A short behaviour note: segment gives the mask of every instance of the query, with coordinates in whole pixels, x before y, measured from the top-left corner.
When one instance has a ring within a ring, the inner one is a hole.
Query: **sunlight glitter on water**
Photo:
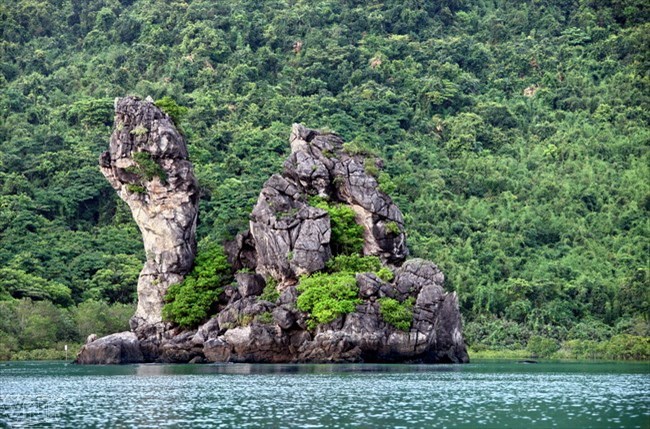
[[[526,365],[487,362],[460,366],[390,365],[141,365],[114,367],[84,367],[49,363],[13,363],[0,367],[0,422],[11,427],[25,427],[41,424],[51,427],[270,427],[304,427],[313,428],[348,427],[458,428],[493,427],[513,428],[524,427],[650,427],[650,368],[643,364],[552,364]]]

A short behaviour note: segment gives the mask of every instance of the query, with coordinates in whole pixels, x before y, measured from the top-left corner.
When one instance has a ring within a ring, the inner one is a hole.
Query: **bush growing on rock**
[[[331,240],[330,244],[333,255],[349,255],[358,254],[362,252],[364,241],[364,228],[356,222],[355,212],[351,207],[341,204],[332,204],[320,198],[314,198],[309,202],[313,206],[327,211],[330,217],[331,225]]]
[[[160,99],[155,101],[155,105],[161,109],[165,113],[169,115],[173,122],[176,127],[180,130],[180,122],[183,117],[187,114],[189,108],[182,106],[178,105],[176,101],[172,98],[168,96],[165,96]]]
[[[352,255],[338,255],[328,261],[326,267],[329,272],[335,272],[362,273],[371,272],[375,274],[381,279],[385,281],[391,281],[394,276],[393,272],[387,267],[383,267],[379,258],[375,256],[359,256],[357,253]]]
[[[260,300],[262,300],[274,303],[277,301],[280,295],[276,289],[277,285],[277,280],[270,278],[266,281],[266,285],[263,290],[261,295],[259,297]]]
[[[183,282],[173,285],[169,288],[165,297],[166,304],[163,308],[163,318],[186,328],[196,326],[202,322],[209,316],[210,310],[217,301],[225,285],[232,281],[232,273],[222,246],[217,244],[211,244],[199,252],[195,260],[195,265],[191,273],[186,276]]]
[[[363,257],[356,254],[350,255],[338,255],[328,261],[326,265],[327,269],[331,272],[349,272],[353,273],[376,272],[382,268],[379,258],[375,256],[365,256]]]
[[[317,325],[331,322],[341,315],[353,312],[361,301],[358,297],[359,289],[354,275],[350,273],[335,273],[331,274],[317,273],[307,277],[302,277],[298,289],[301,293],[297,300],[297,307],[302,311],[309,313],[308,327],[313,330]]]
[[[137,163],[138,165],[130,168],[130,171],[148,180],[152,180],[154,177],[158,177],[162,183],[165,183],[167,179],[167,175],[160,165],[154,160],[148,152],[136,152],[133,154],[133,158]]]
[[[407,331],[411,325],[413,317],[413,311],[414,299],[411,297],[401,303],[393,298],[386,297],[379,300],[380,306],[380,313],[384,321],[400,330]]]

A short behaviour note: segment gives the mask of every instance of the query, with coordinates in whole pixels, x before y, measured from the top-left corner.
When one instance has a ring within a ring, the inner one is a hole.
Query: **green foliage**
[[[268,301],[268,302],[275,303],[279,299],[280,295],[276,288],[277,288],[277,282],[274,278],[270,278],[266,280],[266,284],[261,295],[259,296],[259,300]]]
[[[559,346],[557,342],[551,339],[538,336],[532,337],[526,349],[470,349],[470,355],[472,359],[478,358],[483,359],[513,359],[536,358],[559,359],[578,359],[583,360],[587,359],[610,360],[636,360],[645,361],[650,360],[650,339],[646,336],[641,336],[625,334],[614,335],[611,339],[602,341],[594,340],[584,340],[574,339],[565,341]]]
[[[357,254],[345,255],[341,254],[334,257],[327,261],[326,268],[330,273],[348,273],[353,274],[369,272],[375,273],[379,278],[385,281],[391,281],[394,276],[393,272],[387,267],[383,267],[379,258],[375,256],[360,256]]]
[[[49,300],[59,305],[66,306],[72,304],[71,290],[62,284],[56,282],[48,281],[39,277],[29,274],[21,270],[17,270],[10,268],[2,268],[0,271],[0,299],[23,298],[30,298],[34,300]]]
[[[179,128],[181,119],[187,115],[189,109],[186,107],[178,105],[174,99],[169,96],[165,96],[160,99],[155,101],[155,105],[159,107],[163,112],[169,115],[176,127]]]
[[[75,358],[82,346],[82,343],[59,343],[51,348],[47,348],[28,350],[21,350],[11,355],[10,358],[2,359],[2,355],[0,355],[0,359],[5,360],[27,361],[40,360],[64,360],[66,359],[71,360]],[[68,347],[68,352],[65,351],[66,344]]]
[[[331,204],[324,200],[319,198],[312,198],[309,203],[313,206],[327,211],[330,217],[331,223],[331,240],[330,244],[333,255],[347,255],[360,254],[363,248],[364,240],[364,231],[363,227],[357,223],[354,210],[349,206],[342,204]]]
[[[386,223],[386,230],[391,234],[396,235],[400,235],[401,231],[398,224],[394,221],[391,221]]]
[[[113,118],[113,99],[107,98],[102,98],[100,99],[91,99],[74,102],[66,114],[67,119],[74,125],[79,124],[86,126],[92,126],[111,125]]]
[[[158,177],[163,184],[167,182],[167,174],[157,162],[153,160],[150,153],[142,151],[144,152],[133,152],[132,156],[137,165],[137,167],[132,171],[147,180],[151,180],[155,177]]]
[[[128,255],[114,255],[101,259],[101,268],[96,270],[87,284],[85,289],[80,296],[85,301],[101,301],[114,303],[133,304],[136,300],[136,287],[140,270],[142,269],[142,263],[138,258]],[[95,255],[88,255],[88,260],[79,260],[79,265],[83,266],[84,262],[92,261]]]
[[[145,135],[150,131],[145,127],[141,125],[139,125],[132,129],[130,133],[138,137]]]
[[[80,343],[84,342],[90,333],[105,335],[128,329],[128,321],[135,309],[133,305],[116,304],[110,305],[103,302],[88,301],[76,307],[62,308],[48,301],[33,301],[29,299],[11,300],[0,301],[0,360],[64,359],[65,355],[64,345],[69,344],[69,358],[73,358]]]
[[[240,313],[237,318],[236,325],[237,326],[239,326],[244,327],[249,325],[253,322],[255,318],[253,315],[249,314],[244,314]]]
[[[558,343],[554,340],[550,338],[546,338],[539,336],[534,336],[529,339],[527,346],[527,349],[532,357],[547,358],[553,355],[560,347]]]
[[[278,8],[274,2],[252,5],[236,0],[214,2],[195,0],[178,9],[164,2],[129,0],[102,5],[80,2],[4,2],[2,11],[3,39],[0,75],[0,266],[69,288],[72,307],[85,300],[133,301],[133,269],[144,260],[141,237],[127,209],[97,169],[97,159],[110,138],[114,97],[130,94],[153,97],[177,122],[181,118],[201,190],[199,237],[230,238],[245,227],[263,181],[282,168],[292,121],[340,132],[350,153],[376,156],[386,161],[377,181],[403,210],[412,255],[434,260],[445,274],[447,288],[457,291],[468,337],[476,347],[523,349],[532,334],[562,342],[584,339],[590,331],[604,341],[650,319],[647,218],[650,208],[648,50],[648,8],[643,1],[579,2],[439,2],[424,2],[417,7],[394,0],[373,4],[316,1]],[[359,235],[347,234],[358,239],[340,254],[359,252]],[[298,39],[302,44],[298,52],[291,48]],[[0,300],[12,295],[4,287]]]
[[[529,338],[532,334],[527,327],[507,319],[497,318],[485,315],[469,322],[464,323],[464,338],[470,348],[477,351],[488,349],[506,349],[513,350],[525,348]]]
[[[379,173],[378,180],[378,189],[388,195],[393,195],[397,189],[395,183],[393,182],[388,174],[383,171]]]
[[[353,273],[376,272],[382,268],[380,259],[375,256],[361,256],[357,253],[348,255],[342,254],[333,257],[327,261],[326,266],[327,270],[331,272],[344,272]]]
[[[509,350],[505,350],[501,349],[497,350],[489,350],[485,349],[475,350],[470,348],[468,351],[470,358],[470,360],[474,362],[477,359],[500,359],[525,359],[531,357],[528,351],[523,349]]]
[[[313,330],[317,325],[331,322],[341,315],[353,312],[361,301],[358,297],[359,290],[354,275],[349,273],[336,273],[330,274],[316,273],[306,277],[301,277],[298,287],[299,295],[297,301],[297,306],[299,310],[309,313],[308,327]]]
[[[388,282],[392,281],[394,278],[394,274],[392,270],[387,267],[382,267],[382,268],[374,273],[382,280]]]
[[[638,336],[623,334],[614,336],[609,341],[579,340],[570,340],[563,343],[561,348],[554,356],[560,358],[579,359],[640,360],[650,360],[650,339],[646,336]]]
[[[127,184],[125,188],[129,191],[128,192],[140,194],[144,194],[147,192],[145,187],[141,185],[137,184]]]
[[[262,313],[261,313],[256,316],[256,320],[260,323],[265,324],[272,324],[274,319],[273,320],[273,316],[271,312],[264,312]]]
[[[206,319],[210,314],[211,310],[218,300],[219,296],[223,291],[223,287],[232,281],[232,273],[222,246],[217,244],[209,243],[199,249],[193,270],[189,273],[181,283],[170,286],[165,296],[166,303],[163,309],[163,318],[185,328],[195,327]]]
[[[380,313],[384,321],[400,330],[407,331],[410,329],[413,317],[413,312],[414,298],[411,297],[401,303],[393,298],[385,297],[380,299],[379,298],[380,309]]]
[[[375,159],[369,157],[364,160],[364,172],[367,174],[376,178],[379,177],[380,171],[378,167],[377,166]]]
[[[87,300],[77,306],[73,313],[77,331],[80,338],[84,340],[91,334],[95,334],[99,337],[118,332],[129,330],[129,320],[133,315],[135,311],[134,305],[130,304],[116,304],[110,305],[103,301]]]

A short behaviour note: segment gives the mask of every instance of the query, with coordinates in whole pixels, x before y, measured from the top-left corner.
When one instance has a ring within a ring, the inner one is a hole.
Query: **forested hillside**
[[[2,31],[0,62],[0,358],[17,351],[53,347],[60,341],[80,341],[89,333],[122,329],[132,310],[138,273],[144,257],[139,233],[127,210],[98,170],[97,157],[108,146],[115,96],[149,95],[174,114],[187,139],[202,191],[198,235],[203,242],[227,240],[245,227],[262,183],[282,166],[292,122],[335,131],[348,140],[348,149],[381,156],[386,168],[377,174],[383,190],[391,194],[405,214],[411,255],[432,259],[445,271],[447,287],[458,292],[471,349],[525,349],[544,355],[561,349],[575,356],[648,357],[650,302],[650,144],[650,5],[644,0],[419,1],[413,0],[358,1],[142,0],[19,0],[0,4]],[[122,322],[109,326],[109,310]]]

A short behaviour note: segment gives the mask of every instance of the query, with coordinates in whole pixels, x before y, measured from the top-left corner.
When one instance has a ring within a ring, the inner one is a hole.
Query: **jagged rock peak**
[[[163,297],[170,285],[179,282],[192,267],[196,251],[196,240],[195,236],[198,208],[198,187],[188,155],[185,139],[175,126],[172,119],[153,103],[149,96],[145,101],[133,96],[115,99],[115,122],[109,148],[100,158],[101,171],[121,198],[127,203],[142,234],[147,259],[138,281],[138,307],[132,322],[133,327],[162,323]]]
[[[381,191],[377,180],[371,173],[376,168],[377,159],[350,154],[344,148],[344,141],[340,136],[307,128],[299,124],[294,124],[290,136],[291,154],[285,162],[282,175],[274,175],[265,183],[251,215],[249,243],[256,251],[256,266],[239,262],[237,257],[230,258],[235,265],[246,266],[265,276],[290,284],[303,274],[307,274],[323,269],[327,260],[332,256],[330,219],[326,211],[309,205],[309,197],[319,196],[333,203],[346,204],[354,210],[357,223],[363,226],[364,232],[363,255],[378,256],[384,262],[399,266],[408,254],[403,216],[390,197]],[[236,246],[230,253],[235,254],[241,253],[241,249]],[[239,236],[238,241],[244,244],[244,236]],[[375,168],[367,168],[369,162]]]
[[[403,262],[408,254],[402,213],[389,196],[381,190],[377,178],[373,176],[373,170],[377,171],[382,164],[373,157],[349,154],[344,148],[344,140],[335,133],[325,133],[305,127],[299,124],[293,124],[290,141],[292,152],[284,167],[284,174],[295,181],[303,192],[309,195],[318,195],[351,206],[357,214],[357,221],[365,227],[363,254],[378,256],[384,261],[395,264]]]

